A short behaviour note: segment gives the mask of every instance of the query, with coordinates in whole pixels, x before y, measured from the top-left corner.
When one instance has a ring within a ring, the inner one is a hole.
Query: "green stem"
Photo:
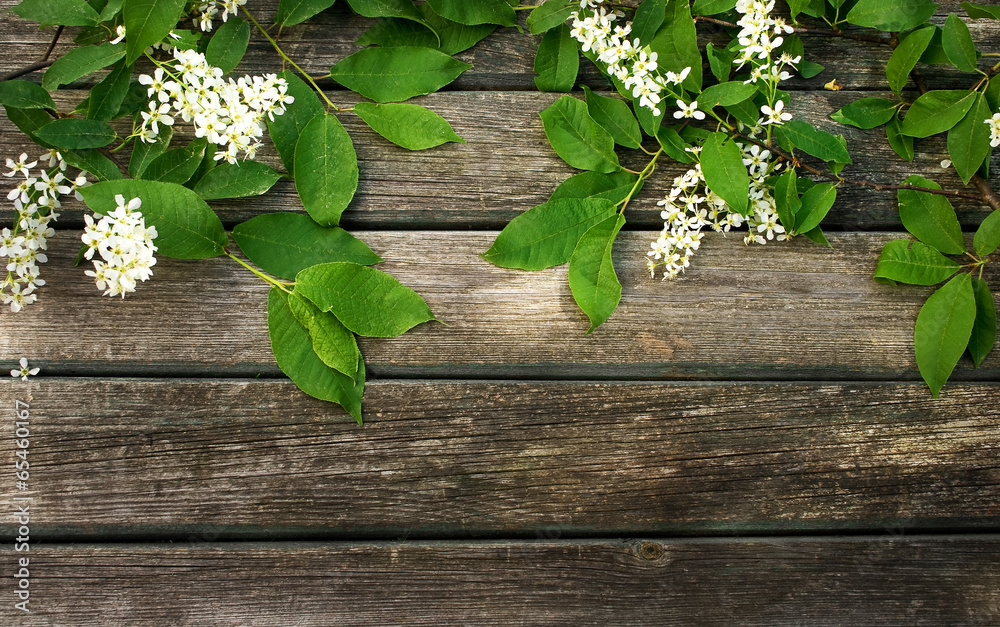
[[[623,213],[632,198],[637,192],[640,186],[655,170],[655,165],[658,158],[663,152],[662,147],[654,153],[650,161],[641,172],[638,172],[638,178],[627,196],[620,202],[621,206],[619,213]]]
[[[256,269],[240,259],[227,249],[224,249],[225,254],[271,286],[282,290],[290,294],[293,292],[287,288],[290,286],[294,286],[294,283],[286,283],[273,278]]]

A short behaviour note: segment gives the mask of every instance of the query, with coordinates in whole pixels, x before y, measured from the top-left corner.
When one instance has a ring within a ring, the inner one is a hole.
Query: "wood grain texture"
[[[995,565],[1000,556],[998,537],[947,536],[938,538],[754,539],[727,541],[659,541],[651,540],[511,543],[231,544],[70,546],[42,546],[32,550],[32,615],[16,616],[9,602],[0,611],[18,624],[197,625],[549,625],[745,625],[749,626],[990,625],[1000,621],[1000,580]]]
[[[651,280],[644,264],[652,232],[623,233],[614,249],[619,276],[624,286],[621,306],[608,322],[588,337],[586,317],[571,298],[564,266],[536,273],[498,268],[477,257],[490,246],[496,232],[357,232],[386,262],[379,266],[422,295],[443,324],[424,323],[399,338],[361,342],[372,376],[700,379],[919,379],[912,356],[912,324],[930,288],[885,286],[870,279],[880,250],[895,234],[844,233],[831,236],[833,248],[821,247],[798,237],[794,242],[747,247],[740,236],[708,234],[682,281]],[[82,268],[70,267],[79,247],[78,233],[61,232],[50,241],[50,260],[42,271],[47,283],[27,315],[0,314],[0,355],[37,359],[51,374],[277,374],[265,328],[266,285],[230,260],[182,261],[159,260],[153,278],[125,300],[102,297]],[[998,379],[1000,359],[994,352],[977,371],[963,358],[952,379]],[[986,279],[996,281],[996,271],[987,266]]]
[[[30,403],[32,532],[47,539],[309,538],[543,537],[593,535],[799,533],[819,530],[994,529],[1000,526],[1000,447],[994,431],[1000,416],[1000,386],[956,384],[936,402],[922,385],[770,383],[668,384],[639,383],[375,381],[366,388],[364,427],[358,427],[341,408],[309,398],[287,381],[66,379],[41,377],[28,382],[0,382],[0,406],[13,407],[15,399]],[[0,450],[0,467],[14,467],[14,447]],[[0,427],[3,442],[15,439],[11,420]],[[14,520],[0,520],[2,536],[16,533]],[[13,480],[3,483],[4,499],[18,496]]]
[[[412,152],[386,142],[351,112],[339,115],[352,137],[359,157],[360,181],[358,192],[342,221],[347,228],[499,229],[526,209],[545,202],[559,183],[578,172],[561,160],[549,146],[538,114],[560,95],[522,92],[443,92],[415,100],[445,117],[468,144],[449,144],[426,151]],[[800,119],[808,120],[825,130],[845,135],[855,163],[844,168],[843,176],[883,184],[897,184],[913,173],[929,178],[952,190],[964,189],[954,169],[942,169],[939,162],[947,156],[944,138],[917,141],[917,156],[914,164],[903,161],[890,149],[882,129],[866,131],[840,125],[828,119],[829,114],[866,94],[855,92],[807,92],[794,99],[790,107]],[[895,192],[883,192],[841,184],[837,203],[823,223],[827,229],[900,230]],[[668,193],[673,179],[686,171],[688,167],[665,159],[626,213],[630,225],[660,229],[663,224],[656,201]],[[267,211],[302,209],[292,181],[285,179],[262,197],[211,203],[225,222],[231,225]],[[0,156],[40,152],[9,121],[0,116]],[[959,198],[954,203],[965,226],[975,229],[989,211],[983,203]],[[82,226],[83,205],[69,202],[63,210],[60,224]],[[649,159],[637,151],[621,149],[623,165],[640,170]],[[87,93],[69,90],[63,94],[59,104],[70,111]],[[262,150],[260,160],[279,169],[283,169],[270,143]],[[192,136],[191,126],[177,122],[178,146]],[[0,220],[11,220],[11,204],[3,203]],[[332,94],[343,105],[353,105],[358,99]],[[1000,150],[994,157],[994,171],[1000,170]],[[121,161],[127,163],[127,151]]]

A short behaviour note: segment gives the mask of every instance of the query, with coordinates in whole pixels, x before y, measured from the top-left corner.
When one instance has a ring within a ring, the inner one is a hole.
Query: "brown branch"
[[[38,70],[46,68],[52,65],[53,61],[50,61],[50,57],[64,29],[64,26],[59,26],[56,31],[46,51],[40,60],[34,63],[9,73],[0,78],[0,82],[11,80]]]

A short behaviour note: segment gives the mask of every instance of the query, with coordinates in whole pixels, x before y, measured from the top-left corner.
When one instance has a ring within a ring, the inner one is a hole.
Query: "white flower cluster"
[[[141,205],[140,198],[134,198],[126,203],[123,195],[116,195],[116,208],[97,222],[89,215],[85,216],[86,226],[81,240],[89,247],[83,256],[89,261],[97,250],[102,260],[93,260],[95,271],[86,270],[85,274],[94,278],[98,289],[105,290],[104,295],[113,296],[135,291],[137,281],[146,281],[152,274],[151,267],[157,263],[153,253],[158,249],[152,244],[157,235],[156,227],[152,226],[147,228],[141,212],[137,211]]]
[[[287,82],[273,74],[224,80],[222,69],[209,65],[202,53],[174,48],[172,52],[176,64],[171,67],[176,73],[162,67],[156,69],[153,75],[139,75],[139,83],[148,86],[147,94],[152,100],[147,111],[141,113],[143,122],[138,135],[141,140],[150,143],[155,142],[162,125],[174,125],[174,117],[179,116],[185,122],[194,122],[196,137],[206,137],[210,143],[225,147],[214,155],[215,160],[224,160],[235,165],[240,158],[254,158],[266,128],[265,117],[271,119],[284,113],[286,105],[295,101],[287,92]]]
[[[733,63],[740,69],[748,63],[751,65],[750,76],[744,83],[755,83],[762,80],[770,85],[770,93],[774,94],[778,83],[791,77],[787,67],[794,69],[801,60],[801,56],[792,57],[789,53],[783,53],[774,61],[772,53],[784,43],[783,34],[792,34],[793,30],[781,17],[771,17],[770,12],[774,9],[775,0],[764,2],[760,0],[738,0],[735,10],[742,15],[737,23],[741,28],[737,38],[742,50]],[[792,118],[791,114],[784,110],[784,102],[778,99],[772,106],[764,105],[760,108],[763,115],[757,125],[782,124]]]
[[[204,32],[210,32],[213,27],[212,21],[220,12],[221,6],[221,18],[223,22],[226,22],[230,16],[235,16],[238,12],[240,7],[244,6],[247,0],[211,0],[201,3],[198,7],[198,15],[195,19],[200,29]]]
[[[983,121],[990,126],[991,137],[990,142],[991,147],[996,147],[1000,146],[1000,113],[996,113],[991,117]]]
[[[661,216],[664,221],[664,227],[656,241],[652,242],[647,261],[648,268],[652,277],[658,268],[663,268],[663,279],[678,277],[690,264],[690,258],[700,246],[705,226],[723,234],[741,226],[745,219],[750,229],[743,242],[764,244],[769,240],[786,240],[785,228],[778,223],[777,211],[771,188],[765,183],[781,166],[771,160],[770,151],[753,144],[739,144],[743,153],[743,162],[750,176],[750,197],[752,212],[747,218],[731,210],[723,200],[705,187],[705,180],[698,162],[683,175],[675,178],[670,193],[656,204],[662,207]],[[700,148],[693,148],[688,151],[698,156]]]
[[[639,101],[639,106],[650,109],[655,116],[663,113],[659,107],[664,90],[677,101],[684,111],[683,89],[679,87],[676,92],[671,86],[680,86],[690,71],[690,66],[677,74],[668,71],[664,77],[658,70],[657,53],[650,51],[649,46],[642,46],[638,38],[630,40],[631,23],[621,26],[614,23],[625,14],[620,11],[608,11],[601,5],[604,0],[580,0],[580,10],[569,14],[572,21],[571,35],[581,44],[581,50],[585,53],[592,50],[599,61],[607,66],[607,72],[617,78]],[[696,111],[697,102],[692,102],[686,114],[674,116],[704,118],[704,113]]]
[[[60,196],[73,193],[79,200],[83,200],[77,190],[89,184],[84,171],[71,181],[64,174],[68,166],[57,151],[51,149],[37,159],[29,162],[27,153],[22,153],[17,161],[6,159],[6,164],[10,171],[5,173],[8,178],[21,174],[24,178],[7,194],[7,199],[13,202],[17,215],[13,228],[0,229],[0,257],[5,257],[7,274],[0,286],[0,300],[15,313],[36,300],[35,290],[46,283],[40,277],[39,264],[47,261],[47,239],[55,233],[49,224],[59,218],[54,209],[61,207]],[[46,163],[35,173],[31,170],[38,165],[40,160]]]

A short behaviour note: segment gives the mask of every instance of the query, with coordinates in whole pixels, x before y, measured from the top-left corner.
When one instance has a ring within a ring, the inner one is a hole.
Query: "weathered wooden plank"
[[[0,405],[12,409],[17,399],[30,404],[30,492],[16,491],[13,478],[3,483],[4,497],[33,496],[31,530],[41,538],[115,540],[145,538],[359,538],[654,534],[732,534],[847,530],[996,528],[1000,522],[1000,469],[995,426],[1000,418],[1000,389],[995,385],[956,385],[935,402],[920,384],[747,383],[687,384],[539,382],[375,381],[366,390],[364,427],[358,427],[341,409],[303,395],[288,381],[87,379],[44,378],[0,383]],[[14,467],[14,446],[0,450],[0,467]],[[5,420],[0,430],[4,442],[14,441],[14,420]],[[9,518],[0,521],[3,535],[13,535],[18,526]]]
[[[539,37],[505,28],[498,30],[471,50],[458,54],[457,58],[475,66],[455,81],[448,89],[491,89],[534,90],[533,60]],[[352,43],[377,20],[353,16],[345,4],[337,3],[330,9],[301,25],[285,29],[280,38],[283,49],[311,75],[327,74],[333,65],[359,48]],[[797,78],[784,83],[789,89],[817,89],[824,83],[835,78],[848,89],[886,89],[884,68],[891,51],[888,47],[836,38],[807,36],[805,41],[807,57],[824,65],[827,71],[809,81]],[[40,58],[47,49],[53,33],[52,29],[38,30],[35,25],[9,13],[0,13],[0,45],[15,52],[0,59],[0,75],[21,68]],[[240,71],[255,74],[271,72],[282,65],[280,59],[267,42],[255,32]],[[928,72],[928,82],[934,88],[961,88],[970,86],[969,75],[935,66],[933,72]],[[997,35],[998,25],[988,20],[969,20],[969,27],[975,41],[986,50]],[[607,84],[588,61],[581,65],[580,83],[592,86]],[[277,2],[270,2],[265,6],[252,7],[255,14],[265,24],[273,23]],[[942,22],[949,12],[965,15],[958,1],[941,2],[935,21]],[[77,29],[68,29],[64,42],[56,47],[54,55],[62,55],[72,47],[71,41]],[[720,41],[709,26],[700,30],[702,50],[708,41]],[[16,5],[19,0],[0,0],[0,11]],[[520,22],[523,28],[526,15],[521,11]],[[813,20],[813,26],[826,26]]]
[[[538,113],[554,101],[558,95],[521,92],[442,93],[416,100],[446,117],[468,144],[450,144],[426,151],[412,152],[391,144],[371,131],[358,117],[348,112],[340,116],[355,140],[361,171],[360,190],[343,219],[349,228],[460,228],[499,229],[522,211],[545,201],[559,183],[576,172],[556,155],[546,140]],[[809,92],[798,94],[791,107],[798,116],[834,133],[844,133],[856,162],[843,171],[845,177],[887,184],[897,184],[913,173],[938,181],[947,189],[964,189],[953,168],[941,169],[940,162],[947,154],[944,140],[918,140],[916,163],[908,163],[895,156],[880,129],[867,131],[839,125],[828,119],[829,114],[864,94],[856,93]],[[837,204],[824,223],[833,229],[900,229],[895,193],[841,184]],[[688,168],[665,159],[638,199],[630,204],[627,216],[631,225],[660,229],[662,225],[657,200],[668,193],[672,180]],[[211,203],[229,225],[270,210],[302,208],[291,181],[285,180],[263,197]],[[0,124],[0,156],[39,151],[5,119]],[[954,203],[965,225],[974,229],[989,212],[984,204],[958,198]],[[82,204],[68,203],[62,211],[62,224],[82,225]],[[637,151],[622,151],[625,166],[641,169],[649,159]],[[274,150],[269,145],[261,152],[261,160],[282,169]],[[64,95],[67,110],[84,97],[85,92],[69,91]],[[11,220],[11,204],[2,202],[0,220]],[[191,135],[190,126],[178,123],[178,136]],[[352,106],[357,100],[340,96],[339,102]],[[994,171],[1000,170],[1000,151],[994,156]]]
[[[1000,621],[1000,580],[995,565],[1000,556],[1000,539],[992,536],[890,537],[711,540],[549,541],[531,542],[342,544],[338,543],[32,546],[30,616],[16,611],[11,600],[0,611],[19,625],[80,624],[397,625],[647,625],[738,624],[751,626],[874,625],[988,625]]]
[[[358,232],[387,261],[381,267],[421,294],[439,318],[449,324],[426,323],[398,338],[361,342],[373,376],[432,376],[690,379],[856,379],[919,379],[912,356],[912,323],[930,288],[885,286],[870,279],[880,250],[895,234],[833,233],[831,249],[804,240],[747,247],[739,235],[708,234],[683,280],[666,282],[650,279],[644,264],[652,232],[622,234],[614,252],[624,290],[620,309],[599,331],[586,336],[587,320],[571,297],[564,267],[534,273],[498,268],[478,258],[493,243],[494,232]],[[0,356],[37,358],[53,374],[231,373],[236,374],[277,373],[265,328],[266,285],[228,259],[197,261],[159,260],[152,279],[125,300],[103,298],[81,268],[71,268],[79,246],[76,233],[62,232],[52,239],[39,300],[22,315],[0,313]],[[995,380],[1000,374],[1000,359],[995,352],[978,371],[963,359],[953,378]],[[985,278],[996,281],[996,271],[989,265]]]

